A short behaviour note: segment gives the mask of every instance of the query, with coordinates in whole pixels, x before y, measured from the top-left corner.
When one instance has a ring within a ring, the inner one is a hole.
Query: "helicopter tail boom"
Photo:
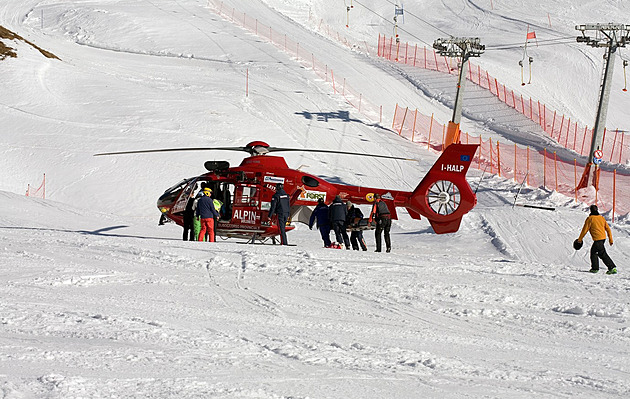
[[[466,175],[478,146],[477,144],[453,144],[448,146],[410,196],[409,203],[404,205],[409,209],[424,216],[429,220],[435,232],[439,234],[458,231],[462,217],[476,205],[476,197],[466,179]]]

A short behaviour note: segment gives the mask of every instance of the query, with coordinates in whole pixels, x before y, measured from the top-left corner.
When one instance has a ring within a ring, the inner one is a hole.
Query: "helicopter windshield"
[[[187,185],[193,180],[197,177],[192,177],[194,178],[185,179],[173,186],[168,189],[160,196],[158,200],[158,204],[162,204],[171,203],[175,200],[183,188]]]

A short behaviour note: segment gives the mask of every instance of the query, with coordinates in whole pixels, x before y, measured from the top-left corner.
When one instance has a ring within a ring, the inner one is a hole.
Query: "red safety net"
[[[482,68],[469,62],[469,67],[467,79],[477,85],[488,90],[503,102],[539,125],[548,135],[562,146],[573,151],[578,155],[588,156],[590,151],[593,132],[588,126],[581,126],[574,120],[564,115],[560,115],[539,101],[527,98],[504,85]],[[391,37],[379,36],[378,56],[394,62],[456,75],[459,75],[459,63],[453,59],[438,55],[434,50],[407,43],[398,43]],[[604,153],[604,160],[613,163],[626,164],[630,158],[630,139],[625,139],[626,132],[618,129],[605,131],[601,149]]]
[[[480,136],[474,136],[462,131],[460,138],[462,143],[478,143],[480,146],[473,161],[473,167],[519,183],[524,181],[528,186],[539,187],[559,192],[576,200],[590,204],[595,201],[602,210],[613,210],[620,215],[630,212],[630,191],[618,188],[630,186],[630,176],[613,171],[600,170],[599,189],[593,198],[588,189],[575,191],[585,166],[574,158],[571,163],[558,158],[556,153],[544,149],[540,151],[527,147],[523,148],[515,144],[503,144],[490,138],[485,140]],[[433,116],[427,116],[415,110],[396,105],[392,127],[399,135],[440,153],[444,147],[446,124],[439,123]]]
[[[30,184],[27,187],[26,193],[25,195],[29,197],[34,197],[41,198],[45,199],[46,191],[46,175],[44,174],[42,183],[40,185],[37,189],[33,189]]]
[[[346,102],[371,121],[380,123],[382,119],[382,107],[377,107],[365,100],[361,92],[353,88],[345,78],[336,74],[330,66],[318,60],[308,48],[292,39],[288,35],[279,32],[261,22],[257,19],[235,9],[231,7],[226,7],[221,1],[210,0],[216,12],[221,16],[246,29],[260,37],[265,39],[279,48],[295,57],[295,61],[307,68],[311,68],[320,78],[331,85],[334,93],[342,96]],[[338,34],[336,39],[350,43],[344,38]]]

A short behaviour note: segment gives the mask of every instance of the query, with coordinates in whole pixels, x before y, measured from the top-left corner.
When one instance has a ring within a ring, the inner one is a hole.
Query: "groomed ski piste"
[[[202,243],[181,241],[181,228],[172,224],[159,227],[155,201],[164,190],[184,178],[201,174],[206,160],[226,160],[237,166],[244,154],[225,152],[153,154],[94,158],[97,152],[173,147],[241,146],[255,139],[283,147],[320,148],[418,158],[413,162],[303,153],[282,154],[290,166],[345,184],[413,190],[435,160],[437,155],[397,136],[384,121],[380,126],[358,114],[323,80],[279,48],[216,14],[206,1],[106,1],[74,2],[27,0],[0,5],[0,24],[61,59],[49,59],[25,42],[3,41],[17,50],[17,57],[0,61],[0,153],[0,397],[5,398],[506,398],[624,398],[630,396],[630,336],[629,221],[621,214],[611,223],[615,244],[606,247],[619,269],[619,275],[588,274],[590,237],[578,253],[571,248],[587,215],[586,206],[555,192],[524,186],[516,202],[557,208],[552,211],[511,206],[521,183],[470,170],[468,180],[478,196],[478,205],[464,218],[457,234],[435,235],[426,219],[415,221],[402,211],[392,230],[393,253],[374,253],[374,235],[366,233],[368,252],[324,249],[318,233],[300,224],[288,236],[294,247],[243,244],[236,240]],[[443,122],[449,120],[448,94],[439,91],[452,76],[422,75],[423,91],[400,69],[343,46],[322,33],[310,21],[322,19],[345,30],[346,10],[323,1],[225,1],[299,42],[362,92],[365,100],[392,110],[395,103],[425,107]],[[624,2],[495,2],[487,1],[406,1],[404,9],[457,36],[481,36],[486,44],[522,42],[528,22],[541,37],[545,27],[559,35],[575,35],[574,24],[630,20],[630,7]],[[539,48],[536,79],[523,90],[592,125],[601,69],[601,52],[574,43]],[[394,3],[364,0],[355,2],[346,34],[365,41],[392,27],[373,13],[392,16]],[[488,51],[482,65],[509,84],[520,81],[517,49],[503,53]],[[509,139],[510,128],[498,130],[479,101],[465,112],[464,129]],[[619,67],[608,116],[609,126],[627,128],[629,100],[620,93],[623,80]],[[428,41],[442,35],[407,14],[404,29]],[[23,196],[27,183],[37,185],[46,172],[46,199]],[[532,134],[515,122],[514,135]],[[502,114],[501,122],[510,127],[509,114]]]

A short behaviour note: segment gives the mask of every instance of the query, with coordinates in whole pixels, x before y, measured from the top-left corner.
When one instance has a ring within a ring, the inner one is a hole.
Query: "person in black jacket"
[[[375,236],[376,242],[376,248],[375,252],[381,252],[382,245],[381,240],[381,234],[384,232],[386,247],[386,252],[391,252],[391,246],[390,234],[391,224],[391,214],[386,203],[381,198],[380,194],[375,194],[375,201],[368,221],[369,223],[376,222]]]
[[[290,199],[288,194],[283,190],[283,184],[279,183],[276,186],[276,191],[272,198],[268,218],[271,219],[276,213],[278,220],[278,226],[280,230],[281,245],[288,245],[286,233],[286,225],[290,212]]]
[[[330,232],[331,228],[329,218],[329,208],[325,203],[323,198],[319,198],[318,203],[315,208],[310,218],[309,223],[309,229],[312,230],[314,222],[316,221],[318,230],[320,231],[321,236],[324,243],[324,247],[329,248],[331,247]]]
[[[350,248],[350,243],[348,235],[346,229],[347,209],[340,196],[338,194],[329,207],[329,218],[331,226],[335,233],[336,239],[339,244],[343,243],[348,251]]]
[[[360,209],[354,206],[349,200],[346,204],[347,208],[347,227],[357,227],[364,216]],[[367,247],[364,239],[362,231],[358,229],[351,231],[350,238],[353,250],[359,250],[359,245],[363,251],[367,251]]]

